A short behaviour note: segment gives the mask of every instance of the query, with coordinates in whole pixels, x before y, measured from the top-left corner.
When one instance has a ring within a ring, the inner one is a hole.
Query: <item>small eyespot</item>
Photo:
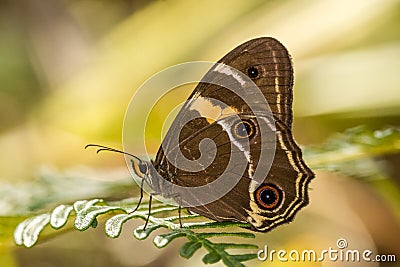
[[[253,66],[249,68],[248,67],[247,73],[249,77],[253,79],[258,77],[259,72],[257,68]]]
[[[251,138],[254,136],[255,132],[255,127],[253,123],[250,121],[244,120],[236,123],[233,128],[233,132],[236,138],[244,138],[248,137]]]
[[[261,186],[255,191],[255,197],[257,204],[258,204],[262,207],[268,210],[272,210],[278,207],[282,201],[283,195],[282,190],[276,186],[272,184],[265,184]]]

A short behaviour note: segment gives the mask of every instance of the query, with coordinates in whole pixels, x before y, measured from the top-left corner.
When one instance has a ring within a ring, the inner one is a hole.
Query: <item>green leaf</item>
[[[33,218],[29,218],[23,221],[24,222],[19,223],[14,231],[14,239],[16,244],[18,245],[22,245],[24,244],[23,235],[24,231],[27,226],[28,225],[35,219]]]
[[[147,238],[153,231],[161,227],[166,227],[162,225],[153,224],[149,224],[151,225],[147,225],[147,226],[144,230],[144,225],[143,225],[139,227],[134,230],[134,235],[138,240],[142,240]]]
[[[156,236],[153,241],[154,244],[159,248],[165,247],[167,245],[173,240],[179,237],[185,236],[185,233],[183,232],[178,232],[174,231],[169,233]]]
[[[371,167],[371,159],[378,156],[396,153],[400,153],[400,128],[391,127],[381,130],[370,130],[363,126],[351,128],[342,133],[335,134],[326,141],[322,145],[304,148],[304,155],[313,170],[320,169],[334,171],[349,172],[355,175],[363,177],[367,175],[365,166],[368,166],[368,173],[372,168],[374,171],[373,176],[380,169],[375,166]],[[360,168],[356,168],[357,172],[355,172],[355,162],[362,160],[362,164],[359,164]]]
[[[202,258],[202,261],[206,264],[212,264],[216,263],[221,260],[221,256],[219,254],[212,252],[207,254]]]
[[[193,256],[194,253],[200,248],[201,248],[202,244],[199,242],[195,241],[191,241],[186,243],[180,248],[180,252],[179,250],[181,256],[187,259]]]
[[[96,217],[102,214],[112,211],[117,211],[124,210],[120,207],[114,206],[97,205],[93,205],[102,201],[96,199],[89,201],[79,201],[74,203],[74,208],[76,212],[76,216],[74,225],[76,229],[81,230],[79,231],[85,230],[91,226],[96,219]]]
[[[348,129],[342,133],[338,133],[330,137],[321,145],[310,147],[304,149],[304,155],[313,170],[325,170],[339,172],[349,177],[359,179],[368,184],[381,195],[398,219],[400,219],[400,191],[396,183],[395,179],[390,179],[385,172],[384,165],[376,159],[385,155],[396,154],[400,153],[400,127],[389,127],[379,130],[371,130],[364,126],[360,126]]]
[[[47,224],[49,223],[50,219],[50,214],[46,213],[24,221],[18,225],[14,233],[14,239],[17,245],[23,245],[27,247],[32,247],[37,242],[40,233]]]
[[[73,206],[67,205],[60,205],[54,209],[50,216],[50,224],[53,228],[58,229],[65,225],[68,219],[69,214],[70,214],[73,209]]]
[[[89,201],[87,200],[82,200],[76,201],[73,205],[75,212],[78,213],[83,210],[101,201],[100,199],[94,199]]]
[[[201,233],[197,234],[198,237],[205,238],[217,237],[226,236],[235,236],[245,238],[255,238],[255,234],[246,232],[214,232],[210,233]]]
[[[97,228],[98,224],[98,221],[96,217],[92,222],[90,226],[93,228]]]
[[[134,217],[130,214],[118,214],[107,220],[105,224],[105,230],[106,234],[110,237],[115,238],[119,236],[122,230],[122,227],[125,222],[133,218]]]
[[[258,246],[253,244],[249,244],[227,243],[219,243],[218,246],[219,247],[224,250],[227,249],[258,249]]]
[[[251,260],[257,258],[257,254],[244,254],[240,255],[233,255],[232,257],[236,260],[241,262]]]

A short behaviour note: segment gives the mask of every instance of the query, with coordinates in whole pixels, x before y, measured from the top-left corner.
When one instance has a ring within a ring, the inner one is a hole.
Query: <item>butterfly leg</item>
[[[152,194],[150,194],[149,203],[148,209],[148,213],[145,224],[143,230],[145,230],[148,224],[151,212],[152,196]]]
[[[140,187],[140,196],[137,206],[130,212],[128,213],[130,214],[134,213],[140,206],[141,202],[143,198],[143,189],[144,179],[142,179]]]
[[[181,213],[181,207],[179,204],[178,213],[179,220],[180,228],[182,228],[182,224]]]
[[[178,204],[178,214],[179,224],[182,229],[182,222],[181,213],[182,205],[181,196],[178,194],[172,194],[174,195],[170,195],[170,197],[175,199],[175,200]]]

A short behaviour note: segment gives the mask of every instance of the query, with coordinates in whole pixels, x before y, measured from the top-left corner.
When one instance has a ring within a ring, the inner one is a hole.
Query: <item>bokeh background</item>
[[[105,237],[102,227],[86,232],[69,232],[48,240],[40,240],[38,245],[30,249],[14,247],[11,237],[12,228],[26,216],[53,208],[58,204],[86,197],[102,197],[114,199],[137,195],[137,189],[130,179],[123,157],[115,154],[97,154],[82,148],[89,143],[99,143],[121,149],[122,128],[125,111],[134,92],[149,77],[164,68],[180,63],[199,60],[216,61],[240,43],[259,36],[273,36],[282,42],[292,54],[295,69],[294,132],[297,141],[304,146],[319,144],[332,134],[360,124],[375,130],[400,124],[400,0],[343,0],[239,1],[204,0],[200,1],[170,0],[161,1],[129,0],[112,1],[66,0],[0,0],[0,216],[3,232],[0,232],[0,266],[177,266],[201,266],[201,253],[188,261],[179,257],[179,241],[162,250],[155,248],[150,240],[137,242],[130,231],[136,222],[127,224],[121,238],[115,240]],[[399,154],[379,158],[380,177],[356,179],[342,174],[320,171],[311,185],[311,203],[294,221],[267,234],[259,234],[255,241],[261,248],[265,244],[274,249],[323,249],[334,247],[338,238],[346,238],[351,248],[370,249],[377,253],[397,254],[397,263],[386,263],[381,266],[400,266]],[[156,116],[151,123],[149,147],[154,154],[160,142],[163,119]],[[309,266],[365,266],[365,263],[305,263]],[[388,185],[391,203],[383,190],[374,190],[378,179]],[[284,263],[250,261],[250,266],[279,266]],[[191,91],[179,91],[174,99],[185,100]],[[137,154],[145,153],[133,147],[128,151]],[[138,125],[137,130],[142,131],[144,126]],[[377,262],[367,266],[380,266]]]

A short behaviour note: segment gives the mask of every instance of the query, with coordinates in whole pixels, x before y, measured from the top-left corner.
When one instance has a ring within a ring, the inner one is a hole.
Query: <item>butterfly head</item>
[[[151,188],[148,188],[152,191],[153,195],[164,195],[165,191],[164,178],[159,174],[154,166],[154,162],[152,161],[148,161],[140,160],[136,161],[131,159],[132,168],[135,175],[141,179],[141,186],[143,189],[143,185],[146,184]]]
[[[151,187],[155,187],[157,190],[157,183],[153,181],[153,177],[158,177],[157,175],[153,175],[154,173],[154,168],[152,164],[152,162],[148,161],[141,160],[135,161],[131,159],[132,168],[135,175],[141,179],[142,179],[141,186],[142,187],[144,182],[145,182]]]
[[[149,180],[145,178],[147,178],[151,176],[149,173],[150,172],[150,168],[151,162],[145,161],[134,155],[123,151],[108,147],[100,145],[94,144],[89,144],[85,146],[85,148],[92,147],[96,147],[98,148],[97,153],[101,152],[102,151],[109,151],[123,154],[131,157],[134,159],[131,159],[132,168],[134,172],[138,177],[143,179],[144,177],[146,181]]]
[[[149,165],[149,162],[143,161],[141,160],[137,162],[138,161],[131,160],[133,170],[136,175],[137,176],[141,178],[146,178],[144,177],[148,176],[149,168],[148,163]]]

